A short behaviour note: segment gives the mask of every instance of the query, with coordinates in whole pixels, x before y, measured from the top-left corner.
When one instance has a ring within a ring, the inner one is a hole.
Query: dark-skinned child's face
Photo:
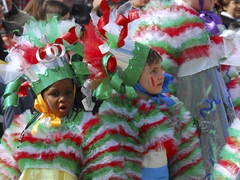
[[[70,111],[72,108],[74,104],[74,88],[73,83],[71,79],[65,79],[58,81],[53,84],[45,90],[43,94],[43,98],[49,109],[54,115],[60,118],[63,117],[67,116],[67,115]]]

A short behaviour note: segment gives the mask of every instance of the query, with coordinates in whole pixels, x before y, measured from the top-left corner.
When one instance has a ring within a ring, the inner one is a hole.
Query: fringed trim
[[[84,112],[83,115],[80,120],[79,129],[80,131],[83,135],[84,136],[88,130],[88,129],[93,127],[97,125],[98,123],[99,125],[99,119],[98,119],[94,116],[93,115],[91,112]]]
[[[140,147],[129,143],[123,144],[119,144],[121,143],[114,141],[116,140],[109,140],[100,147],[97,149],[91,151],[90,154],[88,154],[83,163],[84,163],[83,165],[89,164],[90,162],[94,160],[100,156],[105,154],[106,153],[116,152],[126,150],[126,152],[129,152],[129,156],[130,155],[132,151],[132,153],[140,154],[142,151]],[[125,159],[127,159],[130,161],[134,161],[140,163],[141,161],[141,159],[136,157],[132,158],[130,157],[129,158],[127,154],[123,154],[124,157],[125,155]]]
[[[117,174],[112,171],[109,172],[103,176],[101,177],[95,177],[91,180],[112,180],[110,179],[119,180],[124,180],[127,178],[124,178],[120,175]]]
[[[78,146],[80,146],[82,143],[83,138],[79,131],[78,133],[71,132],[71,130],[67,130],[69,131],[59,134],[61,133],[53,133],[50,138],[49,136],[48,138],[43,135],[39,134],[33,136],[29,131],[26,133],[23,139],[23,143],[28,143],[33,144],[38,143],[36,144],[43,143],[50,144],[54,143],[59,144],[63,142],[64,141],[68,140],[74,143]]]
[[[79,159],[82,159],[82,154],[77,150],[73,147],[69,145],[61,144],[58,146],[44,149],[44,147],[41,147],[41,149],[37,148],[34,147],[30,145],[16,149],[16,150],[14,154],[14,158],[15,158],[17,162],[19,159],[26,158],[31,158],[36,159],[40,158],[44,161],[45,160],[52,160],[57,157],[61,157],[67,159],[71,159],[75,161],[75,162],[79,162]]]
[[[135,139],[136,142],[137,140],[137,136],[138,134],[131,129],[127,124],[127,122],[117,122],[114,124],[108,125],[104,125],[104,127],[102,127],[88,139],[85,144],[84,151],[85,151],[90,148],[90,146],[94,144],[97,141],[101,139],[105,136],[109,134],[116,134],[120,133],[124,137],[129,137]]]
[[[81,172],[80,179],[82,179],[85,175],[86,174],[96,171],[101,170],[101,168],[109,167],[109,169],[115,167],[119,167],[123,169],[125,167],[123,166],[124,158],[122,157],[115,157],[111,155],[107,156],[106,156],[99,161],[94,163],[92,163],[83,168],[83,170]]]
[[[14,179],[18,179],[21,173],[15,160],[10,153],[5,151],[7,150],[1,145],[0,146],[0,174],[5,176],[6,180],[7,178]]]
[[[227,138],[227,142],[222,151],[220,154],[221,158],[218,163],[214,165],[214,169],[212,174],[212,178],[215,179],[228,179],[235,180],[240,167],[240,154],[239,156],[240,150],[240,140],[239,136],[240,132],[240,120],[237,118],[236,118],[229,129],[228,129],[230,136],[231,137]]]

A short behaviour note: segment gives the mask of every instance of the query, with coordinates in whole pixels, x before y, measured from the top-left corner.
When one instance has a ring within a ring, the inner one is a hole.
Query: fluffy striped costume
[[[239,179],[240,177],[239,171],[240,167],[240,159],[239,155],[240,139],[239,135],[240,133],[240,119],[236,118],[229,129],[228,128],[229,134],[230,135],[227,139],[227,142],[220,154],[222,160],[218,160],[220,161],[214,165],[214,170],[212,174],[212,179],[223,180],[232,180]]]
[[[141,169],[142,155],[147,154],[151,149],[159,150],[163,148],[167,150],[168,163],[170,170],[170,175],[171,179],[196,179],[203,178],[205,175],[199,143],[197,130],[194,126],[189,114],[178,100],[176,99],[177,104],[171,107],[170,110],[164,103],[160,106],[156,106],[152,103],[138,99],[131,101],[124,96],[114,95],[103,103],[99,110],[99,117],[109,129],[113,143],[107,142],[106,143],[104,156],[108,157],[110,151],[114,158],[112,163],[115,164],[119,163],[118,168],[111,170],[104,170],[117,173],[119,179],[141,179]],[[124,168],[124,172],[118,170]]]
[[[179,4],[170,2],[150,1],[142,11],[140,19],[136,21],[137,28],[132,38],[136,41],[149,45],[160,53],[164,60],[162,64],[165,70],[170,73],[177,76],[178,85],[176,94],[179,100],[183,102],[186,109],[190,111],[193,118],[197,120],[198,127],[201,132],[200,136],[202,152],[207,173],[209,176],[213,166],[219,159],[219,153],[225,142],[225,137],[228,136],[227,129],[233,120],[234,114],[229,120],[227,114],[232,108],[231,100],[227,100],[229,95],[225,87],[225,84],[218,68],[218,59],[223,55],[222,43],[222,39],[217,36],[211,37],[205,26],[204,22],[197,16],[197,12],[181,0]]]
[[[83,150],[88,145],[91,149],[92,141],[92,135],[97,132],[99,120],[90,113],[80,112],[73,121],[74,114],[69,118],[62,119],[62,124],[60,127],[52,128],[48,128],[42,123],[40,123],[37,134],[32,135],[31,131],[34,124],[31,125],[27,130],[21,144],[18,141],[20,136],[26,125],[32,116],[29,110],[16,118],[10,128],[6,130],[1,142],[0,149],[0,179],[9,179],[13,180],[18,179],[25,170],[29,168],[38,168],[57,169],[68,173],[78,178],[81,170],[83,172],[82,165],[88,159],[83,157]],[[47,173],[45,178],[48,177]]]

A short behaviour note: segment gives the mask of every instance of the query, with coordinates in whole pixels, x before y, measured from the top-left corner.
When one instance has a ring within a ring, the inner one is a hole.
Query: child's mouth
[[[66,112],[67,109],[66,106],[60,106],[59,111],[62,112]]]

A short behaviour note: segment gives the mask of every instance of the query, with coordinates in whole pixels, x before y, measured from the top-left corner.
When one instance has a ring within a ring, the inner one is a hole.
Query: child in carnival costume
[[[168,86],[171,82],[173,77],[169,74],[165,74],[161,66],[162,60],[158,53],[149,47],[138,42],[133,42],[126,37],[128,34],[121,36],[123,31],[129,33],[113,22],[111,16],[119,14],[122,19],[132,16],[129,14],[121,14],[121,7],[117,10],[110,13],[109,9],[105,7],[107,1],[103,0],[101,4],[103,15],[92,20],[94,22],[85,27],[92,30],[88,35],[97,38],[99,43],[106,39],[105,44],[99,44],[99,49],[93,49],[92,43],[88,41],[83,41],[86,53],[89,46],[92,50],[92,53],[102,51],[100,58],[95,58],[91,63],[91,59],[85,59],[101,74],[105,74],[105,78],[100,77],[102,82],[100,84],[97,77],[89,77],[88,82],[90,87],[97,87],[93,94],[99,99],[104,100],[99,110],[98,116],[109,129],[111,135],[112,141],[103,151],[103,156],[109,157],[109,150],[113,156],[111,160],[112,165],[118,163],[118,167],[110,168],[105,166],[109,161],[102,162],[101,166],[102,168],[101,173],[105,173],[106,177],[120,179],[196,179],[203,178],[205,174],[200,150],[197,130],[194,125],[190,117],[190,113],[186,111],[181,102],[174,96],[169,97],[166,93],[168,92]],[[93,172],[92,178],[101,171]],[[134,9],[133,13],[138,16],[138,11]],[[102,67],[99,66],[98,60],[101,60]]]
[[[70,21],[58,21],[56,16],[52,16],[47,22],[31,20],[26,23],[24,27],[24,32],[22,36],[15,39],[16,45],[10,50],[6,60],[9,64],[5,65],[1,64],[1,77],[7,82],[9,82],[5,95],[5,106],[17,105],[17,94],[20,84],[19,77],[23,77],[28,80],[32,89],[37,96],[34,106],[35,110],[33,114],[28,110],[15,119],[10,128],[6,130],[2,138],[0,148],[0,179],[23,180],[27,180],[31,179],[38,180],[42,179],[61,180],[77,180],[83,170],[83,163],[87,164],[88,158],[83,156],[84,152],[88,148],[93,149],[92,145],[97,142],[95,136],[99,131],[99,120],[93,116],[91,112],[84,112],[80,103],[79,92],[76,87],[82,85],[89,73],[86,65],[82,60],[83,45],[79,43],[79,38],[81,34],[81,27],[75,24],[74,20]],[[91,136],[94,132],[94,137]]]
[[[131,38],[136,41],[149,45],[161,55],[163,59],[163,69],[167,72],[177,77],[176,79],[177,83],[176,95],[184,104],[186,109],[190,111],[192,116],[196,123],[200,132],[201,147],[205,166],[207,172],[206,177],[211,173],[213,166],[219,159],[219,152],[225,143],[225,139],[228,135],[227,129],[233,121],[235,117],[235,112],[231,101],[229,92],[227,92],[223,78],[219,70],[219,61],[223,53],[223,45],[222,38],[218,36],[222,32],[223,27],[218,16],[212,12],[214,1],[210,0],[175,0],[175,2],[163,1],[157,1],[151,0],[145,7],[141,9],[141,17],[135,21],[135,27],[137,27]]]

